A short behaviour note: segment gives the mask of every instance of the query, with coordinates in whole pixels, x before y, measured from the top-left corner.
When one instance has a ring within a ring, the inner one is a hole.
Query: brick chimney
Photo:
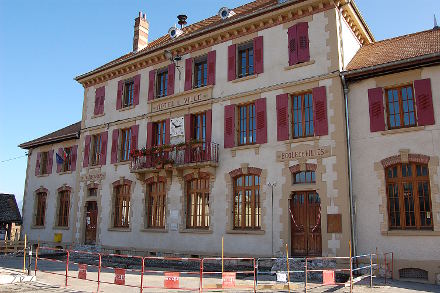
[[[144,14],[140,11],[138,16],[135,20],[134,30],[133,45],[133,51],[137,52],[141,50],[147,46],[148,44],[149,23],[148,22],[146,18],[146,14]]]

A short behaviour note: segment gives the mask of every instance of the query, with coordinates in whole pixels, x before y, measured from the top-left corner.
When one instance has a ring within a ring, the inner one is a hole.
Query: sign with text
[[[180,273],[178,272],[166,272],[164,273],[165,277],[164,282],[164,287],[168,289],[178,289],[179,287],[179,279]]]
[[[236,274],[236,272],[223,272],[222,275],[222,288],[235,288]]]
[[[116,268],[114,269],[115,275],[114,283],[118,285],[125,285],[125,269],[120,269]]]
[[[284,161],[288,161],[306,159],[312,159],[323,158],[331,156],[331,146],[318,146],[302,144],[287,151],[277,151],[277,161],[283,162]]]
[[[84,280],[86,279],[87,271],[87,265],[85,264],[79,264],[78,267],[78,279],[84,279]]]
[[[211,99],[212,95],[212,87],[207,87],[200,89],[186,93],[169,97],[160,98],[151,102],[151,112],[157,112],[186,105],[190,105],[210,99]]]

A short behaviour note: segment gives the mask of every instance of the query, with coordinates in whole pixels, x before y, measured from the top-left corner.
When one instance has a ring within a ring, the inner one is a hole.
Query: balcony
[[[150,172],[159,169],[171,170],[174,168],[180,169],[193,166],[211,166],[216,167],[218,163],[218,154],[219,144],[210,142],[212,143],[193,143],[156,147],[149,149],[135,150],[130,153],[131,160],[130,171],[136,173]]]

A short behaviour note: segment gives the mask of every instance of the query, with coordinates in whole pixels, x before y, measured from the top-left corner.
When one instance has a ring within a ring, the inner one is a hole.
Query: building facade
[[[62,234],[61,244],[94,244],[111,249],[140,250],[151,253],[173,253],[193,255],[220,255],[222,236],[225,243],[225,254],[233,256],[273,256],[283,254],[287,243],[290,255],[348,256],[350,240],[364,235],[355,232],[352,218],[362,222],[354,209],[350,186],[357,192],[357,168],[352,168],[354,186],[350,184],[349,165],[345,91],[341,77],[357,53],[375,41],[353,1],[310,0],[306,1],[258,0],[233,9],[220,8],[219,15],[180,29],[172,27],[167,35],[148,43],[149,22],[141,12],[135,21],[133,51],[75,79],[84,86],[83,114],[78,138],[23,144],[30,149],[23,209],[24,229],[33,240],[53,241],[55,233]],[[72,146],[75,151],[75,169],[41,176],[42,157],[55,161],[54,151],[59,153],[58,164],[45,169],[62,168],[67,157],[63,149]],[[43,223],[38,199],[40,193],[58,199],[47,205]],[[65,206],[66,193],[69,201],[68,220],[59,225],[61,207]],[[358,252],[372,252],[372,246],[362,245],[359,237]],[[364,199],[359,194],[356,206]]]

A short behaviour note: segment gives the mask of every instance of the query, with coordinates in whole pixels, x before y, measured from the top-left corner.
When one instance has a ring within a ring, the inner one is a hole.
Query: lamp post
[[[274,187],[276,186],[276,182],[269,182],[268,181],[267,186],[271,188],[271,255],[272,258],[274,254],[273,249],[273,195]]]

